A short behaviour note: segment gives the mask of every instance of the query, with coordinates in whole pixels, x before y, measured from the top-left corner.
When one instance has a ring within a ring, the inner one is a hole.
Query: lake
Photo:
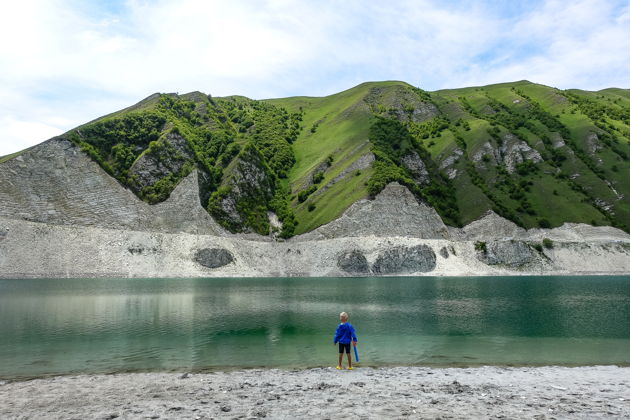
[[[630,364],[630,276],[595,277],[449,277],[193,279],[64,279],[0,280],[0,379],[56,374],[170,370],[188,371],[249,367],[299,368],[336,365],[337,349],[331,342],[340,311],[347,311],[357,332],[360,366],[411,365],[555,365]]]

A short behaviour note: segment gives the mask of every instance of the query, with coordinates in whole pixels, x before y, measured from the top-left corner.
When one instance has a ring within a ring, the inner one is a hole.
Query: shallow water
[[[76,279],[0,280],[0,377],[7,378],[53,374],[161,370],[195,370],[236,367],[306,367],[335,365],[336,349],[331,343],[340,310],[348,311],[358,334],[361,365],[473,365],[486,364],[547,365],[630,364],[630,276],[609,277],[487,277],[341,278],[175,279]]]

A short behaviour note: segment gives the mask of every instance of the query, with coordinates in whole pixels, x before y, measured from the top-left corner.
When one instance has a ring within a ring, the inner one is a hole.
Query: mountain
[[[360,237],[409,237],[450,243],[419,242],[412,246],[430,246],[429,254],[421,249],[403,251],[374,242],[372,251],[334,247],[318,274],[327,273],[327,267],[348,264],[358,273],[397,273],[377,258],[434,260],[442,248],[455,264],[448,247],[472,254],[460,272],[485,272],[476,263],[505,265],[525,256],[548,268],[538,254],[551,258],[548,250],[539,250],[543,239],[581,243],[625,241],[630,225],[630,90],[613,88],[600,91],[561,90],[525,81],[485,86],[427,92],[400,81],[369,82],[330,96],[253,100],[241,96],[215,97],[198,92],[183,94],[154,94],[135,105],[85,124],[26,151],[0,158],[0,220],[24,232],[38,231],[31,222],[48,225],[69,248],[71,231],[55,231],[57,225],[161,234],[193,234],[228,240],[219,248],[228,249],[233,259],[251,246],[247,259],[263,264],[279,258],[273,244],[293,238],[286,244]],[[312,248],[291,273],[280,263],[264,273],[298,274],[310,271],[322,249]],[[146,237],[138,245],[126,236],[125,248],[135,259],[163,252]],[[562,263],[562,271],[580,259],[573,254]],[[618,258],[627,258],[628,246],[614,249]],[[220,252],[209,259],[233,262]],[[0,249],[8,243],[0,225]],[[254,243],[233,246],[234,237]],[[243,266],[226,276],[248,272]],[[261,247],[269,247],[269,256],[262,258]],[[26,235],[18,242],[27,248]],[[108,235],[90,230],[90,236]],[[75,253],[85,252],[80,242]],[[28,221],[18,228],[16,220]],[[191,241],[190,253],[197,249]]]
[[[296,112],[303,110],[303,130],[295,143],[297,163],[289,178],[293,192],[297,194],[324,165],[328,156],[333,156],[333,165],[325,171],[321,185],[309,200],[295,207],[299,234],[334,219],[358,197],[376,193],[387,182],[395,179],[412,189],[417,196],[435,207],[448,225],[462,225],[477,219],[490,209],[523,227],[556,227],[565,222],[580,222],[599,225],[614,225],[627,230],[630,225],[630,164],[630,103],[628,90],[612,89],[599,92],[562,91],[524,81],[483,87],[448,90],[428,93],[399,82],[366,83],[344,92],[324,98],[292,98],[268,101]],[[347,167],[365,167],[362,181],[345,179],[333,189],[328,186]],[[376,157],[376,163],[368,166],[360,163],[371,155]],[[308,206],[312,203],[316,207],[309,218]]]

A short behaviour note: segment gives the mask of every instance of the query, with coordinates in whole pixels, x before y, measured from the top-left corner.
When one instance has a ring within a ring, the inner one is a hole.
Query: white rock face
[[[534,150],[525,142],[512,134],[509,133],[503,136],[503,143],[499,148],[502,163],[505,165],[508,172],[513,173],[517,164],[527,161],[531,161],[535,163],[542,162],[542,158],[538,151]]]
[[[554,148],[560,148],[566,145],[565,141],[564,140],[560,134],[555,132],[551,134],[551,140]]]
[[[445,239],[449,237],[448,230],[440,217],[434,209],[418,202],[407,188],[396,183],[391,183],[373,200],[364,199],[355,203],[339,218],[310,232],[294,239],[300,241],[309,240],[364,236],[370,235],[381,236],[402,236],[429,239]]]
[[[183,232],[225,235],[224,229],[218,225],[201,205],[199,197],[198,177],[195,171],[180,183],[165,202],[152,206],[138,199],[130,190],[126,189],[69,141],[55,138],[41,144],[13,159],[0,165],[0,216],[45,223],[77,226],[94,226],[118,229],[126,229],[165,232]]]
[[[484,158],[486,155],[488,160],[495,166],[503,160],[499,150],[490,143],[486,142],[475,152],[471,158],[472,161],[477,163],[482,161]]]
[[[428,184],[430,180],[429,172],[427,171],[426,166],[418,154],[414,150],[412,152],[402,157],[401,160],[402,163],[410,172],[414,181],[420,185],[424,184]]]
[[[182,233],[178,234],[53,225],[16,220],[0,219],[0,231],[6,232],[0,243],[0,278],[113,277],[197,277],[322,276],[379,275],[376,269],[388,262],[386,275],[513,275],[538,274],[630,274],[630,240],[581,242],[555,240],[553,249],[534,250],[527,242],[503,241],[516,244],[507,248],[499,243],[493,245],[489,242],[490,255],[485,261],[475,249],[475,241],[455,241],[394,236],[383,237],[369,236],[304,241],[266,242],[243,239],[235,236],[225,237]],[[365,258],[364,273],[354,272],[343,266],[343,257],[356,251]],[[204,262],[200,255],[203,250],[210,250],[218,255],[222,252],[230,258],[220,264]],[[398,261],[396,257],[413,253],[419,246],[423,253],[410,264],[402,263],[398,272],[392,264]],[[410,267],[417,266],[418,272],[408,271]]]
[[[439,168],[445,171],[449,179],[454,179],[457,175],[457,169],[453,167],[460,158],[465,152],[459,148],[455,148],[452,154],[447,157],[440,163]]]
[[[474,241],[494,240],[517,239],[523,239],[526,235],[526,230],[518,226],[514,223],[498,215],[492,211],[488,211],[483,217],[467,225],[460,229],[450,227],[449,230],[452,237],[457,240]]]
[[[599,139],[598,135],[595,133],[589,133],[589,134],[586,139],[586,141],[587,149],[590,154],[594,154],[602,149],[603,147],[600,140]]]

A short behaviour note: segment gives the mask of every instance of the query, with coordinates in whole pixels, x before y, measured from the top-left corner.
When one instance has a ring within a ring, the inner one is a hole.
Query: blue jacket
[[[357,337],[356,337],[354,328],[351,324],[346,322],[347,323],[342,323],[337,327],[334,338],[334,344],[339,343],[337,342],[344,344],[348,344],[352,341],[357,341]]]

